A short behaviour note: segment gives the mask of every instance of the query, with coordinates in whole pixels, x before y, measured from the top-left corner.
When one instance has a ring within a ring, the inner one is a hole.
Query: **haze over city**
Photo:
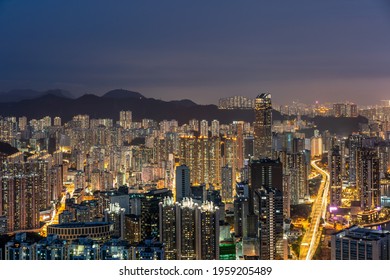
[[[70,91],[76,96],[88,93],[101,95],[113,88],[123,88],[140,92],[146,96],[165,100],[190,99],[201,104],[217,103],[219,98],[236,95],[254,97],[260,92],[273,92],[274,103],[285,104],[295,100],[308,103],[348,100],[360,104],[372,104],[388,97],[390,85],[389,53],[390,39],[387,35],[390,25],[390,10],[388,2],[383,0],[371,1],[248,1],[215,1],[206,3],[195,1],[118,1],[114,3],[106,1],[72,1],[63,2],[41,1],[0,1],[0,36],[2,40],[0,56],[0,91],[29,88],[36,90],[59,88]]]

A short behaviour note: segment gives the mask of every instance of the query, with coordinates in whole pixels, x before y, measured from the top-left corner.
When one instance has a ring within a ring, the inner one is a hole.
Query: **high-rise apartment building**
[[[218,108],[221,109],[253,109],[254,104],[254,100],[243,96],[231,96],[233,97],[223,98],[219,99],[219,103]]]
[[[57,117],[54,118],[54,126],[60,127],[62,124],[61,118],[57,116]]]
[[[265,186],[255,191],[258,210],[259,224],[259,258],[263,260],[285,259],[283,234],[283,195],[282,191],[274,187],[269,187]]]
[[[298,153],[287,154],[285,159],[286,163],[286,175],[289,175],[290,188],[291,190],[290,196],[292,205],[296,205],[304,202],[305,196],[307,196],[309,192],[308,183],[308,178],[310,171],[310,156],[308,151],[302,151]]]
[[[352,186],[356,186],[356,182],[357,178],[356,179],[357,173],[357,157],[358,149],[362,147],[363,136],[358,134],[354,134],[349,136],[348,142],[349,154],[348,166],[349,178],[350,183]]]
[[[178,242],[180,242],[181,236],[178,236],[179,233],[177,228],[179,224],[178,221],[179,208],[179,204],[174,202],[173,198],[169,197],[165,197],[159,205],[159,222],[160,242],[164,244],[165,256],[166,260],[174,260],[178,259]]]
[[[120,203],[110,203],[109,208],[104,211],[104,216],[105,222],[114,224],[113,225],[113,229],[112,236],[119,239],[124,239],[125,235],[125,208],[121,208],[119,204]]]
[[[219,137],[220,123],[218,120],[213,120],[211,123],[211,136],[214,137]]]
[[[198,208],[198,204],[191,199],[185,198],[180,205],[177,206],[178,213],[177,218],[177,245],[178,259],[185,260],[197,260],[197,243],[196,234],[198,233],[196,230],[197,225],[196,216],[196,209]]]
[[[120,111],[119,122],[120,126],[125,129],[129,129],[131,128],[132,120],[132,112],[130,111]]]
[[[342,174],[341,170],[342,166],[342,160],[339,146],[335,146],[330,152],[328,166],[330,174],[330,205],[333,207],[339,207],[343,204],[341,204],[342,192]]]
[[[235,184],[235,180],[233,177],[233,172],[232,168],[228,165],[227,165],[223,167],[222,168],[222,201],[226,202],[224,203],[228,202],[228,203],[233,201],[233,187]]]
[[[244,160],[245,156],[244,151],[244,122],[242,121],[235,121],[233,123],[235,127],[235,131],[237,142],[236,147],[237,153],[236,151],[237,157],[237,169],[240,170],[244,167]]]
[[[334,105],[333,103],[333,108],[334,116],[337,117],[356,117],[358,116],[358,112],[357,105],[352,103],[335,103]]]
[[[165,198],[159,205],[159,209],[160,217],[159,221],[160,241],[165,247],[165,259],[171,259],[191,260],[219,259],[219,209],[212,202],[206,201],[200,205],[196,203],[190,198],[185,197],[181,202],[174,202],[172,198]]]
[[[182,136],[179,140],[179,158],[180,164],[186,165],[190,171],[190,177],[192,185],[199,184],[210,184],[219,185],[221,182],[221,167],[220,163],[221,151],[221,146],[219,137],[214,137],[208,138],[204,137]],[[230,153],[226,153],[230,158],[235,156]]]
[[[0,216],[5,216],[7,223],[7,231],[9,232],[18,230],[37,229],[39,226],[39,199],[40,195],[39,191],[39,186],[40,176],[36,173],[29,173],[25,172],[26,164],[16,164],[14,165],[8,166],[9,172],[0,174]]]
[[[84,129],[88,129],[90,125],[90,119],[89,115],[76,115],[78,116],[74,116],[72,120],[75,127],[78,127]]]
[[[321,157],[323,153],[323,143],[322,138],[319,134],[318,136],[314,136],[310,139],[311,149],[311,158]]]
[[[361,205],[362,210],[371,210],[376,208],[380,206],[380,181],[379,160],[377,152],[375,149],[367,148],[359,148],[357,154],[357,187],[359,191],[360,195],[360,199]]]
[[[200,123],[200,136],[203,137],[208,137],[208,121],[206,120],[202,120]]]
[[[215,206],[212,202],[206,201],[196,209],[196,236],[197,260],[214,260],[219,259],[219,234],[220,236],[219,227],[219,208]]]
[[[246,247],[249,243],[253,243],[253,250],[249,250],[251,257],[261,259],[285,259],[285,241],[283,238],[283,219],[284,217],[283,190],[285,190],[283,183],[283,168],[280,160],[273,160],[266,158],[250,162],[250,166],[249,195],[249,214],[247,217],[247,236]]]
[[[144,240],[148,238],[159,238],[159,203],[163,201],[165,197],[172,197],[172,192],[167,189],[155,189],[157,190],[152,190],[145,194],[141,201],[141,225],[142,239]]]
[[[19,117],[18,120],[18,127],[20,131],[24,131],[27,127],[27,117],[23,116],[21,117]]]
[[[255,191],[260,189],[264,186],[273,187],[283,192],[283,169],[282,164],[279,159],[275,160],[267,159],[261,159],[250,162],[250,167],[251,170],[250,175],[250,193],[250,205],[249,209],[251,213],[255,212],[256,203],[254,202],[255,196]]]

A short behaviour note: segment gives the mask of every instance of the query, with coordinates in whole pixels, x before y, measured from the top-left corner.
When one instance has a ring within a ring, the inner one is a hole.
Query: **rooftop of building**
[[[114,238],[104,243],[104,246],[109,247],[121,246],[123,247],[130,248],[131,246],[128,241],[125,240],[115,239]]]
[[[250,163],[250,165],[257,164],[264,164],[269,163],[267,164],[272,164],[276,163],[277,164],[281,163],[280,158],[274,159],[268,158],[264,157],[266,158],[254,159],[252,159]]]
[[[357,240],[376,241],[381,239],[387,236],[390,236],[390,231],[384,230],[379,230],[364,228],[355,225],[351,227],[333,234],[334,235],[341,238],[347,238]]]
[[[107,222],[86,222],[88,223],[80,222],[71,222],[69,223],[65,223],[53,225],[49,225],[49,227],[58,228],[75,228],[90,227],[103,226],[111,224]]]
[[[271,94],[269,93],[261,93],[255,98],[264,98],[262,99],[267,98],[271,98]]]

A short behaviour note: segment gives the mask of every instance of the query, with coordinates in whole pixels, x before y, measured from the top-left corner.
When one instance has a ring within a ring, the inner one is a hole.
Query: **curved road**
[[[311,220],[310,226],[303,237],[300,249],[300,260],[310,260],[312,259],[317,248],[319,243],[319,235],[318,237],[321,218],[325,219],[327,208],[327,204],[328,196],[330,185],[330,176],[328,172],[317,165],[320,160],[312,160],[311,165],[317,172],[321,174],[322,178],[321,184],[316,198],[314,202],[312,207],[312,211],[310,216]]]

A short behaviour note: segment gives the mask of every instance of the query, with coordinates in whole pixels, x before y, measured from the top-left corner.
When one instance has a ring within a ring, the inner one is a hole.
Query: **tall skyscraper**
[[[233,184],[235,184],[235,181],[233,177],[233,173],[232,168],[228,165],[227,165],[222,168],[222,201],[227,202],[232,202],[233,200]]]
[[[159,205],[159,213],[160,217],[159,222],[160,238],[160,242],[164,244],[165,250],[165,259],[171,259],[190,260],[219,259],[219,209],[212,202],[206,201],[200,205],[194,202],[191,198],[186,197],[180,202],[174,203],[173,199],[169,198],[165,198]]]
[[[165,254],[165,258],[168,260],[177,260],[177,242],[181,237],[177,235],[178,214],[178,210],[179,204],[175,204],[173,199],[170,197],[165,197],[163,201],[159,205],[159,212],[160,218],[159,220],[160,242],[164,244]]]
[[[142,239],[153,238],[159,238],[159,203],[163,201],[165,197],[172,197],[172,192],[167,189],[156,189],[152,190],[145,194],[141,201],[141,225]]]
[[[197,256],[196,251],[196,229],[195,231],[197,225],[196,220],[196,209],[198,208],[198,204],[194,203],[192,199],[185,198],[179,206],[178,205],[179,214],[177,217],[178,226],[177,227],[178,231],[177,236],[178,255],[178,259],[185,260],[195,260]]]
[[[247,237],[255,242],[254,249],[251,257],[262,259],[285,259],[285,241],[283,238],[283,220],[284,216],[283,197],[283,168],[280,160],[272,160],[267,158],[251,162],[249,200],[249,214],[247,220]]]
[[[246,135],[244,139],[244,148],[243,146],[244,152],[244,159],[245,159],[249,160],[253,155],[254,157],[254,139],[252,135]]]
[[[256,211],[254,208],[256,203],[254,203],[255,195],[255,191],[260,189],[262,186],[266,186],[273,187],[283,192],[283,170],[282,163],[278,160],[264,159],[253,161],[250,164],[251,173],[250,171],[250,189],[249,196],[250,194],[249,210],[252,214]]]
[[[112,236],[120,239],[124,239],[125,235],[125,231],[124,233],[125,227],[125,209],[120,207],[119,203],[110,203],[110,204],[109,208],[104,211],[104,213],[105,221],[113,224],[113,231]]]
[[[244,167],[244,156],[245,158],[244,151],[244,122],[242,121],[236,121],[232,123],[235,125],[235,126],[237,142],[237,169],[240,170]]]
[[[176,166],[176,201],[180,202],[181,201],[186,197],[190,197],[190,170],[186,165]]]
[[[358,134],[354,134],[349,136],[349,164],[348,163],[349,169],[348,167],[349,175],[349,179],[350,183],[352,186],[356,186],[356,182],[357,178],[356,179],[357,173],[357,152],[360,147],[362,147],[362,144],[363,136]]]
[[[254,159],[267,158],[272,158],[272,132],[271,128],[272,124],[272,110],[271,93],[262,93],[256,97],[255,102],[255,111],[254,134]]]
[[[379,159],[377,153],[375,149],[365,148],[359,148],[357,155],[357,171],[356,175],[357,181],[357,186],[360,192],[360,196],[361,206],[362,210],[370,210],[380,206],[380,180],[379,163]]]
[[[342,185],[341,166],[341,160],[342,162],[339,146],[335,146],[331,151],[329,159],[329,165],[328,163],[330,174],[331,184],[330,197],[331,195],[330,202],[331,206],[337,207],[341,206]]]
[[[220,236],[219,227],[219,208],[214,206],[213,202],[205,201],[196,211],[196,236],[197,260],[212,260],[219,259],[219,234]]]
[[[249,198],[248,189],[248,185],[244,183],[239,183],[236,187],[236,195],[234,199],[234,232],[236,237],[242,237],[246,236],[247,228],[247,217],[249,213],[248,208],[248,203]]]
[[[267,260],[284,259],[283,241],[283,192],[273,187],[265,186],[256,191],[258,205],[259,227],[259,258],[263,260]]]
[[[321,157],[323,153],[323,143],[322,138],[319,134],[319,136],[315,136],[310,139],[311,147],[311,158]]]
[[[291,204],[296,205],[302,203],[307,195],[309,194],[308,181],[308,176],[310,173],[310,156],[308,151],[304,151],[294,154],[286,154],[286,161],[287,164],[286,169],[286,174],[290,174],[291,192]]]

